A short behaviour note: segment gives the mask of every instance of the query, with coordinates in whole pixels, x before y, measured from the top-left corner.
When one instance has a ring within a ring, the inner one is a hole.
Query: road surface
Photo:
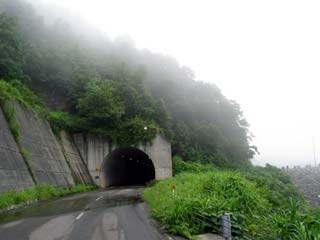
[[[123,189],[116,189],[105,191],[97,191],[69,196],[55,200],[44,202],[32,207],[28,207],[0,214],[0,240],[58,240],[62,239],[75,240],[100,240],[104,239],[109,240],[154,240],[173,239],[165,234],[161,233],[153,220],[150,219],[146,205],[141,199],[142,188],[127,188]]]

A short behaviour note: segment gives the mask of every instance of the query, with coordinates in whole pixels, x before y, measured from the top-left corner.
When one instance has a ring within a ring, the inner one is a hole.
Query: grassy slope
[[[41,200],[45,200],[56,197],[60,197],[68,194],[75,193],[83,192],[92,190],[96,188],[95,186],[82,185],[78,185],[65,187],[57,187],[49,185],[39,185],[35,187],[21,191],[16,191],[14,190],[3,193],[0,196],[0,209],[8,208],[9,207],[15,205]]]
[[[270,166],[263,168],[253,168],[245,172],[217,169],[212,166],[202,166],[198,164],[184,163],[179,159],[174,159],[174,165],[177,175],[173,178],[162,181],[145,190],[144,197],[150,206],[152,215],[161,221],[170,232],[191,238],[195,234],[207,232],[220,233],[219,217],[225,213],[231,213],[233,227],[232,232],[234,237],[253,239],[294,239],[320,239],[320,218],[312,215],[302,200],[288,177],[278,169]],[[173,185],[176,189],[173,194]]]

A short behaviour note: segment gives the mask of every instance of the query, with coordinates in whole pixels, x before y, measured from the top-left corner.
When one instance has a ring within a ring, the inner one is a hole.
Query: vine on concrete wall
[[[5,117],[9,125],[10,130],[18,146],[18,148],[26,164],[28,170],[35,184],[37,183],[36,179],[34,175],[32,165],[30,161],[31,153],[26,149],[22,145],[20,139],[20,126],[16,118],[16,110],[14,106],[14,101],[17,101],[23,105],[28,106],[24,100],[23,95],[12,83],[5,82],[0,80],[0,105],[3,111]]]

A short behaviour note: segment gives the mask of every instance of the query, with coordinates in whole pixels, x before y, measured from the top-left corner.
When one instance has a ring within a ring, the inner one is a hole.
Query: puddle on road
[[[96,196],[84,196],[80,198],[70,198],[56,199],[38,203],[31,206],[28,206],[12,210],[6,212],[0,213],[0,224],[22,219],[34,217],[48,217],[48,216],[64,214],[78,211],[89,210],[91,209],[94,210],[101,208],[108,208],[125,205],[133,204],[143,202],[143,201],[140,195],[128,196],[123,196],[119,195],[112,198],[106,196],[100,200],[96,202]]]
[[[119,206],[135,204],[144,202],[142,198],[139,196],[132,196],[128,197],[124,197],[112,199],[102,199],[99,201],[90,205],[89,204],[89,209],[93,209],[104,208],[110,208]]]

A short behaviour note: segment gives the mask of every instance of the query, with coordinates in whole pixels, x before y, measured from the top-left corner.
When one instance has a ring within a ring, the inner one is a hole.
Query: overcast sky
[[[147,48],[152,51],[172,55],[182,64],[190,67],[194,70],[197,80],[215,83],[227,97],[239,102],[255,136],[254,143],[262,153],[253,160],[256,164],[270,163],[278,166],[314,164],[313,155],[312,137],[315,136],[316,154],[320,164],[320,93],[320,1],[296,1],[292,0],[244,1],[160,0],[156,1],[152,0],[113,0],[40,0],[58,4],[71,10],[73,15],[81,15],[112,38],[121,35],[128,35],[135,41],[137,48]]]

